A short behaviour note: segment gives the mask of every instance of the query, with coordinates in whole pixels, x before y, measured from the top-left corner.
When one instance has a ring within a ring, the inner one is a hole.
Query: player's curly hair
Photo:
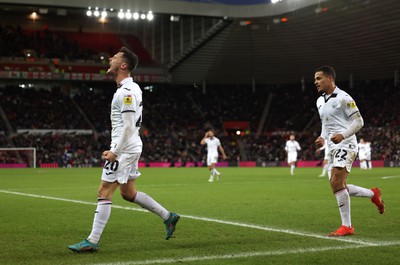
[[[123,54],[123,58],[126,62],[128,65],[128,70],[132,72],[137,66],[139,61],[138,57],[134,52],[130,51],[127,47],[124,46],[120,48],[119,52],[122,52]]]

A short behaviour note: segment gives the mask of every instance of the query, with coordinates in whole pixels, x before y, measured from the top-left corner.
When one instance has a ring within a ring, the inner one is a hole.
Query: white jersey
[[[298,142],[294,140],[288,140],[286,143],[285,150],[289,153],[297,154],[297,151],[301,150],[300,146]]]
[[[214,136],[212,139],[208,137],[208,138],[205,139],[205,143],[207,144],[207,154],[209,157],[212,156],[217,156],[218,158],[218,148],[221,144],[220,145],[220,140],[216,137]]]
[[[338,144],[334,144],[330,139],[335,134],[345,131],[351,124],[349,117],[359,112],[358,108],[351,96],[344,91],[336,87],[331,95],[324,94],[318,98],[316,103],[322,124],[322,131],[321,135],[325,140],[329,150],[339,149],[350,150],[356,152],[358,151],[357,140],[355,134],[349,137]]]
[[[111,105],[111,125],[112,129],[111,134],[111,148],[116,148],[118,143],[123,145],[120,153],[141,153],[142,149],[142,142],[139,134],[142,118],[142,112],[143,108],[142,99],[142,92],[139,86],[135,83],[131,77],[128,77],[123,80],[114,95]],[[122,113],[126,112],[133,112],[133,124],[135,125],[133,133],[129,137],[127,142],[119,143],[122,131],[124,125],[122,117]]]

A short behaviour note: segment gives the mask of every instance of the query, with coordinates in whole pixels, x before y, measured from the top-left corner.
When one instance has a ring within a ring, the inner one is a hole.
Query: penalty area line
[[[362,240],[346,238],[342,237],[330,237],[322,235],[292,230],[286,229],[282,229],[264,226],[243,223],[210,218],[187,215],[181,214],[180,216],[184,218],[215,223],[259,230],[293,235],[314,238],[344,242],[369,246],[376,246],[381,245],[387,242],[374,242]],[[38,198],[57,201],[70,202],[80,204],[97,206],[97,203],[78,200],[61,198],[41,195],[18,192],[6,190],[0,190],[3,193],[17,195],[21,196]],[[144,212],[149,213],[149,211],[141,208],[130,207],[117,205],[112,205],[112,208],[134,211]]]
[[[304,248],[288,250],[263,251],[253,252],[245,252],[233,254],[214,255],[206,256],[191,256],[179,258],[171,258],[159,259],[136,261],[119,262],[103,263],[96,263],[91,265],[140,265],[163,264],[178,264],[184,262],[211,261],[209,260],[224,260],[244,258],[260,257],[273,256],[279,256],[291,254],[297,254],[314,253],[328,251],[355,249],[370,247],[373,245],[348,245],[346,246],[320,247],[312,248]],[[393,242],[391,243],[381,245],[382,246],[399,245],[400,242]]]

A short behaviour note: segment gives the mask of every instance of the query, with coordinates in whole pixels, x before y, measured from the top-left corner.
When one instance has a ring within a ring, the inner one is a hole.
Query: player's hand
[[[315,145],[317,149],[321,148],[324,144],[324,140],[325,142],[324,138],[323,138],[320,136],[316,139],[315,144]]]
[[[337,144],[341,142],[344,138],[342,134],[336,134],[332,136],[331,139],[333,143]]]
[[[226,154],[225,156],[224,154],[222,157],[223,160],[226,160],[227,158]]]
[[[102,157],[105,161],[106,160],[110,162],[114,162],[115,161],[117,157],[114,153],[109,150],[105,151],[102,153]]]

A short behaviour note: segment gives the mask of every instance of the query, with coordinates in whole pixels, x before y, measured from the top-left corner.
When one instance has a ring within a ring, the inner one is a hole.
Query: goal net
[[[25,168],[27,167],[32,168],[36,168],[36,148],[28,147],[21,147],[19,148],[0,148],[0,168]]]

